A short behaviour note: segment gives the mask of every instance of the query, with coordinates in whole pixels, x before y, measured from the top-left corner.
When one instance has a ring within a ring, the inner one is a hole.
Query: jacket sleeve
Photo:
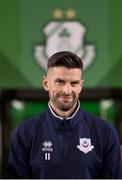
[[[23,128],[19,127],[14,131],[14,132],[11,139],[10,149],[8,163],[8,177],[11,178],[30,178],[31,174],[30,172],[29,161],[29,148],[27,147],[27,143],[25,137]]]
[[[113,179],[111,178],[118,179],[122,179],[122,164],[121,153],[119,140],[115,129],[111,126],[109,131],[108,134],[108,135],[105,141],[105,145],[104,150],[103,165],[102,178],[107,179]]]

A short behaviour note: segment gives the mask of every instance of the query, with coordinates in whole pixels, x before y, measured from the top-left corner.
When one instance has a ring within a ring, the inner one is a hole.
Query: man
[[[43,79],[43,86],[45,90],[49,92],[49,96],[50,98],[47,111],[40,114],[25,121],[18,126],[13,134],[12,139],[8,164],[9,174],[11,178],[48,178],[53,179],[82,178],[80,179],[86,178],[90,179],[95,178],[122,178],[122,171],[120,151],[120,146],[118,138],[114,128],[103,120],[95,116],[83,111],[80,107],[80,103],[78,99],[83,86],[83,80],[81,79],[83,70],[83,65],[81,59],[71,52],[63,51],[55,54],[49,59],[47,67],[48,67],[47,74]]]

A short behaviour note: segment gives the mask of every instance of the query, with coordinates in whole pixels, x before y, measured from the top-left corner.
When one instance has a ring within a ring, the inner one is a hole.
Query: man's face
[[[53,106],[54,110],[57,109],[61,110],[62,111],[68,111],[75,105],[77,101],[81,90],[83,85],[83,80],[81,80],[82,73],[80,69],[76,68],[70,68],[70,69],[60,66],[62,67],[54,67],[49,69],[47,73],[47,77],[44,77],[43,80],[43,85],[45,89],[45,90],[49,92],[50,101]]]

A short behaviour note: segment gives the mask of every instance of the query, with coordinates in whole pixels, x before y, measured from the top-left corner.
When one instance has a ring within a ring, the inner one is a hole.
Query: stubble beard
[[[56,108],[57,106],[57,110],[58,109],[65,112],[71,110],[73,107],[73,105],[74,107],[78,99],[77,98],[74,92],[71,93],[73,94],[68,95],[60,93],[57,93],[52,99],[52,103],[53,103]],[[63,94],[64,98],[66,96],[66,99],[69,95],[72,100],[70,101],[71,100],[66,100],[64,99],[64,101],[60,99]]]

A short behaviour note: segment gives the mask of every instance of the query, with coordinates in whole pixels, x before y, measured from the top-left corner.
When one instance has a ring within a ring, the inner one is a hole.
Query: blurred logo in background
[[[73,9],[70,9],[64,12],[59,9],[57,9],[53,12],[54,20],[47,23],[43,30],[42,30],[45,36],[46,40],[45,44],[43,43],[38,44],[40,45],[35,46],[34,50],[34,54],[36,61],[39,65],[41,67],[45,70],[47,69],[47,62],[49,57],[53,54],[60,51],[70,51],[77,54],[78,56],[82,58],[84,66],[84,70],[87,69],[88,66],[90,66],[94,59],[96,53],[95,52],[95,46],[92,44],[88,44],[84,42],[85,35],[86,29],[80,21],[74,20],[76,13]],[[63,17],[64,15],[66,18],[65,20],[61,21],[61,20]]]

